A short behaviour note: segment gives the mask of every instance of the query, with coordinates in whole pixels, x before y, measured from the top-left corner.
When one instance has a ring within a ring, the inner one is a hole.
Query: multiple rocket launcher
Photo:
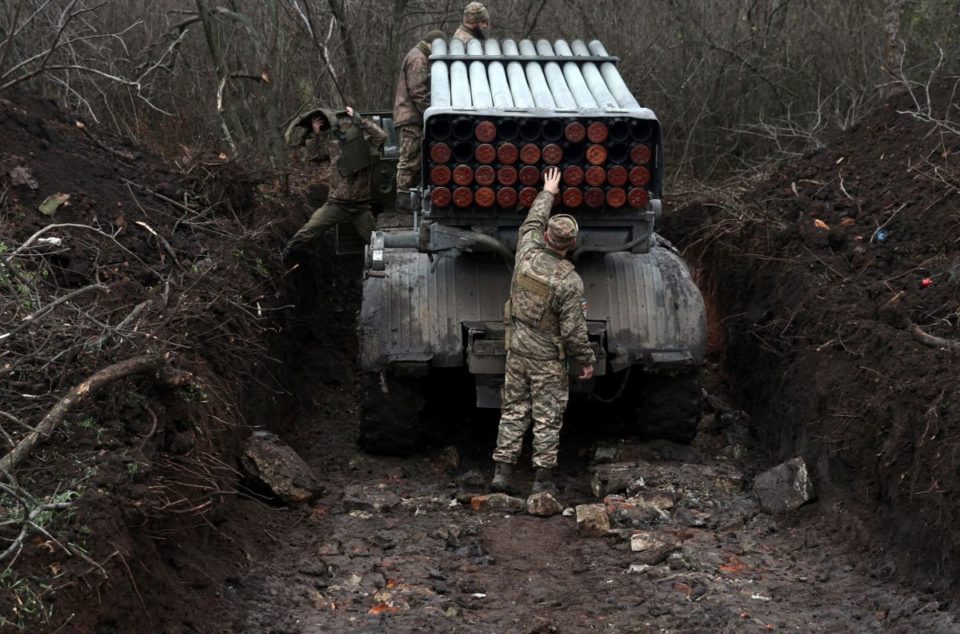
[[[448,44],[439,38],[432,45],[432,107],[428,112],[423,155],[423,173],[433,211],[528,207],[539,192],[543,170],[554,165],[562,171],[561,202],[568,210],[646,209],[656,181],[658,126],[650,111],[641,107],[628,90],[619,73],[600,42],[557,43],[503,40],[471,41],[465,49],[461,41],[454,39]]]

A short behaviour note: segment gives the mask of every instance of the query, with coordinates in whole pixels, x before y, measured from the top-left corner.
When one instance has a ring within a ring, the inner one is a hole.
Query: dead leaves
[[[39,211],[45,215],[51,216],[62,206],[68,204],[71,197],[70,194],[58,193],[47,197],[39,207]]]
[[[29,169],[23,166],[13,167],[9,172],[9,176],[13,186],[25,186],[33,190],[39,189],[39,184],[33,176]]]

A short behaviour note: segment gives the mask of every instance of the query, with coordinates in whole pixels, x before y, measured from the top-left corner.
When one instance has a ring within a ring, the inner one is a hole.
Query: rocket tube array
[[[549,167],[559,167],[562,177],[562,204],[567,210],[645,208],[650,200],[648,188],[653,181],[655,152],[653,130],[626,118],[509,117],[445,115],[432,117],[449,117],[445,124],[428,122],[424,156],[424,167],[434,209],[498,208],[511,210],[528,205],[542,185],[542,172]]]
[[[652,195],[647,188],[655,182],[658,135],[656,122],[633,114],[644,110],[634,98],[613,63],[601,60],[577,61],[577,57],[608,57],[601,42],[529,40],[443,41],[433,41],[433,54],[461,56],[465,59],[437,60],[431,64],[432,107],[465,112],[439,113],[427,118],[423,153],[424,171],[434,209],[498,208],[511,210],[529,205],[542,186],[542,171],[554,165],[562,171],[562,204],[569,209],[645,209]],[[504,111],[472,114],[469,110]],[[527,111],[523,114],[511,114],[512,109]]]

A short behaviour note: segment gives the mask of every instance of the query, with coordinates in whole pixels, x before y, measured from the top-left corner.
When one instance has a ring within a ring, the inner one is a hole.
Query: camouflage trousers
[[[493,455],[494,461],[515,464],[521,451],[523,439],[532,422],[533,430],[533,466],[545,468],[556,468],[559,445],[559,436],[568,399],[569,385],[566,362],[562,360],[531,359],[514,353],[507,353],[505,382],[502,392],[501,416],[496,449]]]
[[[397,166],[396,179],[398,193],[407,192],[420,185],[422,128],[418,123],[413,125],[404,125],[399,127],[400,145],[400,154]]]
[[[375,230],[376,222],[369,202],[343,202],[333,201],[325,204],[314,212],[307,222],[291,239],[288,243],[288,247],[292,250],[297,250],[307,243],[319,237],[330,227],[342,222],[351,222],[365,242],[369,244],[371,233]]]

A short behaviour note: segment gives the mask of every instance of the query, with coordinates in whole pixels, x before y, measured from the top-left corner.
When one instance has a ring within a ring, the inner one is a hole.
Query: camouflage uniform
[[[315,211],[309,220],[289,241],[287,247],[291,251],[295,251],[306,243],[318,237],[331,226],[341,222],[351,222],[367,243],[376,225],[371,206],[371,180],[372,174],[370,153],[380,147],[387,136],[381,128],[356,114],[352,118],[324,113],[328,121],[334,122],[330,130],[322,131],[318,137],[309,131],[305,142],[313,160],[321,160],[324,155],[328,156],[331,164],[328,199],[324,205]]]
[[[460,40],[465,44],[475,38],[474,30],[465,25],[460,25],[454,33],[453,37]]]
[[[471,2],[464,8],[463,17],[463,23],[456,31],[453,37],[464,42],[465,46],[471,40],[477,38],[484,39],[485,35],[481,29],[471,26],[483,22],[489,23],[490,19],[489,13],[485,6],[479,2]]]
[[[550,192],[540,192],[520,230],[508,317],[509,332],[505,382],[502,392],[502,409],[497,445],[493,458],[496,462],[515,464],[527,429],[533,424],[533,465],[550,470],[556,466],[559,435],[568,398],[568,376],[566,356],[571,356],[584,367],[595,363],[595,354],[588,343],[583,284],[572,263],[544,245],[543,237],[554,198]]]
[[[397,192],[402,195],[420,184],[420,171],[423,118],[423,113],[430,104],[430,91],[429,58],[432,40],[437,37],[444,38],[443,32],[433,30],[404,57],[397,85],[393,113],[394,123],[400,136],[400,155],[397,167]]]

